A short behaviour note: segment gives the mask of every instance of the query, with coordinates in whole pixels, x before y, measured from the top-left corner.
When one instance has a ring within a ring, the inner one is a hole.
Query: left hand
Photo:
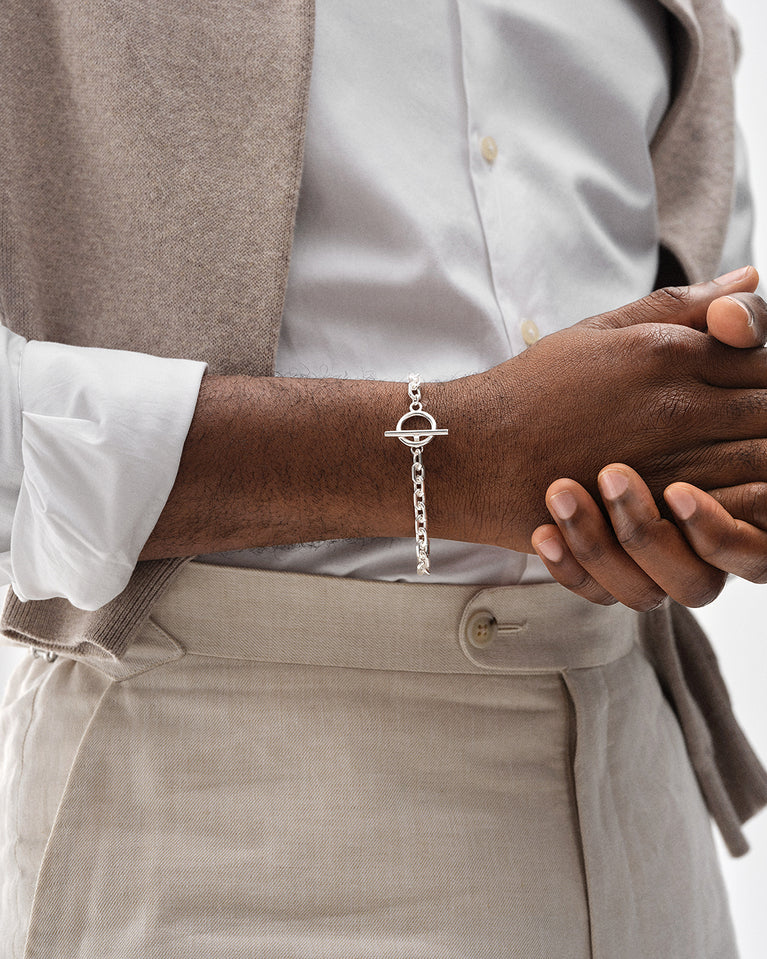
[[[676,523],[662,517],[646,485],[634,470],[622,464],[612,464],[601,471],[597,482],[610,520],[609,524],[594,500],[581,485],[566,479],[554,481],[547,492],[547,504],[558,525],[541,526],[533,533],[532,544],[554,578],[575,593],[596,603],[607,604],[617,601],[643,612],[660,604],[667,595],[686,606],[699,607],[711,602],[721,591],[728,572],[755,583],[767,583],[767,532],[758,526],[735,518],[712,496],[686,483],[673,483],[663,495]],[[767,502],[767,484],[753,484],[738,491],[760,505]]]
[[[667,595],[687,606],[698,607],[710,602],[721,592],[728,570],[726,560],[720,568],[700,556],[676,525],[662,516],[648,488],[636,472],[624,464],[612,464],[601,471],[598,480],[599,490],[607,510],[609,523],[588,491],[571,479],[558,479],[547,490],[546,503],[557,524],[540,526],[532,535],[532,545],[554,578],[570,590],[595,603],[608,604],[618,601],[636,610],[646,611],[659,605]],[[734,523],[722,507],[717,507],[726,519],[717,514],[712,524],[707,513],[703,525],[710,542],[718,542],[717,524]],[[732,552],[741,566],[743,545],[736,536]],[[683,486],[685,492],[695,488],[674,483],[670,490]],[[705,494],[696,490],[696,494],[719,506]],[[707,558],[716,558],[712,549]]]

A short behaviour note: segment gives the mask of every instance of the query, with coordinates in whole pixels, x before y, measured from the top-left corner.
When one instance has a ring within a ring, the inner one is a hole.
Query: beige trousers
[[[597,608],[553,585],[492,588],[372,583],[189,564],[156,606],[139,640],[120,664],[29,657],[13,676],[2,712],[3,755],[1,959],[496,959],[733,959],[733,935],[706,814],[677,723],[637,642],[635,615],[622,607]]]

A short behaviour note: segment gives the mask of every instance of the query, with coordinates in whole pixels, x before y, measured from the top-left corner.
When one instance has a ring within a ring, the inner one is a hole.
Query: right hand
[[[591,318],[545,338],[520,355],[484,373],[446,384],[448,406],[459,425],[445,445],[441,469],[456,486],[433,534],[529,551],[532,531],[547,520],[545,489],[558,477],[570,477],[596,496],[596,477],[604,463],[625,462],[640,474],[659,503],[668,484],[681,480],[702,488],[729,487],[761,479],[767,469],[767,359],[762,350],[732,350],[705,334],[708,309],[714,301],[732,293],[753,290],[759,278],[752,269],[742,278],[658,291],[626,307]]]

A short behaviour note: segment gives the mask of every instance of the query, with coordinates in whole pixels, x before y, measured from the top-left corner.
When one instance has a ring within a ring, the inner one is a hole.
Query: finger
[[[726,577],[719,568],[715,568],[696,552],[677,527],[661,516],[648,488],[636,472],[623,464],[613,464],[601,471],[598,478],[599,489],[607,508],[616,538],[626,552],[651,580],[658,584],[674,599],[686,606],[699,607],[711,602],[720,592]]]
[[[533,533],[531,540],[533,548],[555,580],[572,592],[594,603],[602,605],[613,605],[617,600],[606,590],[576,561],[557,526],[550,524],[538,527]]]
[[[715,442],[682,451],[662,464],[657,478],[661,479],[663,488],[675,482],[688,482],[700,488],[710,490],[731,487],[752,486],[761,482],[767,474],[767,440],[753,439],[733,442]],[[652,487],[657,490],[657,481]],[[712,429],[711,436],[716,434]]]
[[[606,591],[625,605],[639,611],[647,611],[657,607],[666,597],[665,591],[644,572],[620,546],[596,503],[584,488],[573,480],[561,479],[551,484],[546,495],[547,505],[575,562]]]
[[[701,410],[697,423],[690,425],[679,445],[682,449],[687,445],[716,443],[736,444],[757,441],[757,448],[750,451],[753,456],[764,435],[767,422],[767,350],[757,365],[750,362],[750,351],[736,351],[729,347],[721,347],[737,358],[743,357],[746,361],[742,370],[720,368],[707,377],[711,379],[715,377],[732,385],[723,386],[721,382],[715,386],[705,385],[699,387],[697,399]],[[678,390],[672,389],[660,394],[664,405],[659,407],[659,417],[655,423],[656,427],[666,426],[667,419],[682,415],[686,412],[685,399]],[[734,384],[751,373],[751,385],[745,388]],[[758,372],[764,384],[754,383]]]
[[[698,380],[720,389],[735,389],[742,388],[761,390],[767,389],[767,350],[761,348],[737,349],[718,341],[717,337],[684,327],[672,322],[662,323],[653,322],[617,334],[617,339],[642,352],[648,363],[657,363],[659,370],[671,362],[680,373],[684,370]],[[728,333],[734,337],[747,328],[747,319],[733,321],[732,317],[743,310],[736,302],[728,300],[727,319],[731,327]],[[656,383],[658,393],[662,395],[665,385],[678,391],[685,386],[684,380],[667,384],[663,382]],[[760,400],[767,410],[767,398],[754,393],[754,398]],[[760,328],[763,321],[759,318]]]
[[[714,386],[727,389],[747,388],[764,390],[767,385],[767,350],[760,348],[733,349],[732,344],[726,345],[716,341],[715,336],[708,336],[707,343],[701,344],[695,341],[694,347],[700,351],[701,366],[700,371],[705,381]],[[756,400],[761,398],[755,394]]]
[[[767,532],[741,520],[735,519],[712,497],[697,488],[685,483],[677,483],[669,487],[664,494],[666,500],[687,540],[699,556],[711,565],[755,583],[767,583]]]
[[[733,517],[767,531],[767,482],[754,482],[741,485],[718,489],[710,490],[709,495],[713,498]]]
[[[721,297],[712,302],[707,311],[707,322],[708,332],[725,345],[741,348],[751,348],[764,346],[767,341],[767,305],[761,297],[751,292],[741,292]]]
[[[647,296],[629,305],[588,319],[583,323],[599,328],[619,328],[644,323],[670,323],[688,326],[700,330],[706,330],[708,308],[715,299],[732,294],[755,291],[759,281],[758,273],[753,266],[747,266],[711,281],[707,281],[686,287],[667,287],[653,292]]]

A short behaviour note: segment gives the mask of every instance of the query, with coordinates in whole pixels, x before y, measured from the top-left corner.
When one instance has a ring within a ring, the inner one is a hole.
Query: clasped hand
[[[761,349],[767,337],[767,306],[755,293],[756,273],[751,269],[744,274],[734,295],[728,289],[706,307],[704,328],[699,317],[690,316],[690,335],[713,338],[732,354],[742,348],[740,375],[728,380],[713,362],[708,377],[710,384],[730,389],[722,403],[720,424],[731,424],[733,432],[724,446],[712,432],[708,471],[699,464],[688,474],[685,470],[687,453],[697,439],[691,434],[670,463],[673,482],[658,490],[658,470],[634,469],[626,462],[608,464],[597,476],[597,491],[574,478],[559,478],[549,485],[544,499],[556,524],[542,524],[532,533],[531,544],[556,580],[572,591],[596,603],[607,604],[619,601],[639,611],[654,608],[668,596],[687,606],[703,606],[718,595],[729,572],[754,582],[767,582],[767,492],[764,436],[767,432],[765,409],[750,393],[748,387],[764,387],[765,352]]]

